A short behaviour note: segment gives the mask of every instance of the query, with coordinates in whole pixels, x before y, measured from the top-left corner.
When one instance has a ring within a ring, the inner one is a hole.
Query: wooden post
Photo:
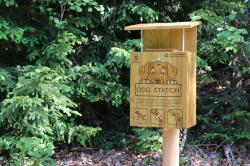
[[[179,166],[179,129],[174,129],[164,128],[163,131],[163,147],[162,164],[164,166]]]

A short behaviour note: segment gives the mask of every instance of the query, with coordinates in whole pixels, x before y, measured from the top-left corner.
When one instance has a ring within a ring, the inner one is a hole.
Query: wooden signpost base
[[[179,129],[172,129],[164,128],[163,131],[163,148],[162,165],[165,166],[179,166]]]

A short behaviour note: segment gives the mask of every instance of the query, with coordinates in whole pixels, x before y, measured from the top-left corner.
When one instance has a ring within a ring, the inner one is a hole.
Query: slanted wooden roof
[[[161,29],[170,29],[187,28],[192,28],[201,24],[201,22],[197,21],[195,22],[181,22],[165,23],[152,23],[138,24],[127,26],[126,25],[125,30],[144,30]]]

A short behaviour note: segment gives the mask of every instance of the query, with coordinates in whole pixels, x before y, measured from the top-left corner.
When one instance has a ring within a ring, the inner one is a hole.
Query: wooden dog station
[[[159,127],[164,128],[163,137],[163,166],[177,166],[179,162],[179,129],[184,128],[190,128],[196,124],[196,62],[197,40],[197,26],[201,24],[200,22],[176,22],[174,23],[154,23],[133,25],[125,27],[125,30],[141,30],[141,35],[142,45],[141,52],[131,52],[131,59],[130,82],[130,125],[140,127]]]

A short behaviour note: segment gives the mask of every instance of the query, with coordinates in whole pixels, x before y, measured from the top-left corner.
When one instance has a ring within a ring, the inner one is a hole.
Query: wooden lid
[[[170,29],[187,28],[192,28],[201,24],[201,22],[197,21],[195,22],[181,22],[165,23],[152,23],[138,24],[127,26],[126,25],[125,30],[142,30],[159,29]]]

